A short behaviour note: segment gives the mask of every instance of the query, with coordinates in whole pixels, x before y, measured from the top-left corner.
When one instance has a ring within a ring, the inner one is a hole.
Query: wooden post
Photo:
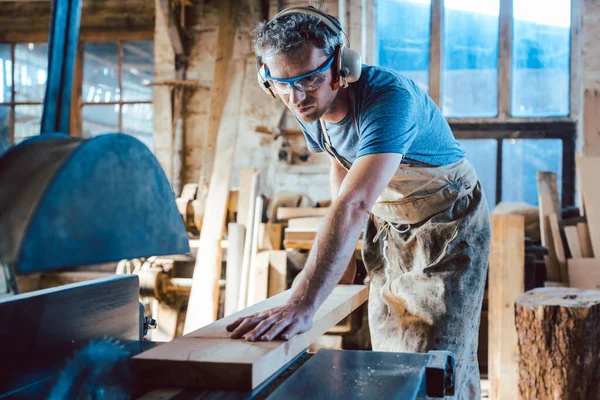
[[[552,213],[560,216],[560,205],[558,197],[556,174],[551,172],[546,172],[538,171],[536,176],[537,180],[541,237],[542,241],[542,245],[548,249],[549,253],[545,258],[547,274],[547,280],[552,281],[561,281],[561,269],[556,254],[552,237],[552,232],[549,217]]]
[[[519,215],[500,215],[492,213],[492,240],[489,267],[489,308],[488,337],[489,341],[488,354],[489,377],[491,385],[490,399],[494,400],[517,399],[518,391],[518,353],[517,334],[514,321],[514,302],[517,296],[524,292],[524,268],[525,248],[524,244],[525,236],[524,232],[525,226],[524,217]]]
[[[600,398],[600,305],[600,291],[569,288],[538,288],[519,296],[516,301],[515,315],[519,344],[519,390],[522,399],[556,399],[583,400]]]

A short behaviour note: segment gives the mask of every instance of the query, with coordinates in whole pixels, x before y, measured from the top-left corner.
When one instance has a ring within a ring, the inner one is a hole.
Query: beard
[[[291,110],[297,118],[306,123],[312,123],[318,121],[326,111],[321,109],[316,105],[315,106],[315,107],[307,113],[299,113],[293,109]]]

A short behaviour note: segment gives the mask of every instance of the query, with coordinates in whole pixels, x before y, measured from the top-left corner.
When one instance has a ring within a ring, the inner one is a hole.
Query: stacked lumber
[[[580,216],[572,218],[562,218],[556,187],[556,174],[547,172],[538,172],[538,188],[540,203],[540,222],[543,244],[550,251],[546,261],[548,281],[554,281],[546,286],[567,286],[583,289],[600,289],[600,259],[594,256],[600,252],[600,206],[600,188],[596,183],[595,173],[600,169],[600,157],[578,156],[577,165],[581,195]]]

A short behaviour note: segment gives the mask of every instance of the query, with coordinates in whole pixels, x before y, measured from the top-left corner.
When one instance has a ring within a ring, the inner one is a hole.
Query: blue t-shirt
[[[349,86],[354,100],[354,113],[359,132],[355,132],[352,111],[339,123],[325,123],[331,140],[331,144],[338,154],[352,163],[360,156],[381,153],[402,153],[403,158],[433,165],[446,165],[454,163],[464,158],[464,153],[441,112],[429,96],[411,80],[394,71],[378,67],[363,65],[360,79]],[[319,122],[305,123],[296,118],[302,127],[309,150],[313,152],[325,151],[324,141]]]

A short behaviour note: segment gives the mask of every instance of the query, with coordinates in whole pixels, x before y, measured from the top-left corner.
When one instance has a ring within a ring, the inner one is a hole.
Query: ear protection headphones
[[[362,66],[361,57],[359,53],[349,47],[349,41],[340,24],[335,18],[312,7],[290,7],[278,13],[268,24],[280,17],[291,14],[306,14],[317,18],[323,22],[327,27],[339,37],[343,37],[342,43],[338,46],[335,62],[336,70],[334,76],[338,78],[336,82],[332,85],[333,89],[340,87],[347,88],[349,83],[355,82],[360,78]],[[266,65],[262,64],[261,58],[257,56],[256,61],[258,72],[257,76],[259,84],[264,91],[275,98],[277,97],[266,77]]]

